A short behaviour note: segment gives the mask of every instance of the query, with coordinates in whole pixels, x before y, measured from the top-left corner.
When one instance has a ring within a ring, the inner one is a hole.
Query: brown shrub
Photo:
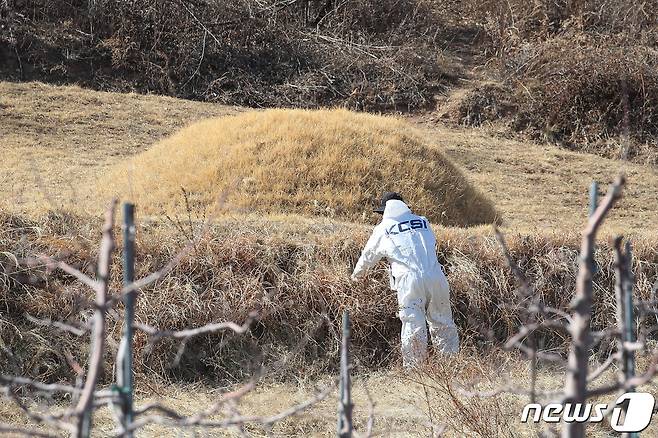
[[[465,9],[469,11],[469,16],[473,19],[485,30],[490,44],[489,49],[503,57],[508,50],[514,50],[520,43],[543,40],[570,31],[579,31],[590,34],[626,35],[632,38],[638,37],[651,38],[658,18],[658,1],[654,0],[638,3],[632,0],[586,0],[575,2],[569,2],[565,0],[535,0],[531,2],[520,0],[501,1],[471,1]]]
[[[470,126],[479,126],[490,123],[513,116],[517,112],[516,104],[510,96],[511,90],[496,83],[492,82],[478,85],[472,88],[461,90],[453,94],[446,103],[440,109],[440,117],[461,125]]]
[[[441,7],[425,0],[336,2],[314,1],[282,3],[275,1],[172,2],[161,0],[138,1],[106,0],[102,2],[43,0],[38,2],[17,2],[1,18],[0,41],[8,43],[7,63],[0,66],[0,71],[5,77],[54,82],[75,82],[106,90],[135,90],[238,105],[316,107],[322,105],[345,105],[351,108],[404,111],[433,106],[433,97],[460,74],[459,64],[436,52],[443,25]]]
[[[533,2],[514,1],[503,3],[486,1],[475,6],[488,38],[488,51],[497,58],[501,76],[506,86],[513,90],[511,97],[517,108],[511,125],[514,130],[528,133],[535,139],[560,143],[568,147],[615,158],[633,158],[658,163],[658,148],[655,138],[658,133],[658,121],[655,109],[658,104],[658,56],[656,50],[658,15],[658,2],[640,3],[630,1],[611,1],[558,2],[541,0]]]
[[[230,380],[242,379],[257,364],[272,364],[284,358],[287,366],[275,373],[274,378],[311,377],[316,373],[335,370],[341,310],[349,309],[353,324],[353,354],[358,371],[388,366],[398,361],[399,323],[395,315],[397,307],[382,265],[367,280],[353,285],[348,275],[370,230],[367,226],[289,217],[268,219],[247,216],[221,219],[171,274],[144,292],[138,300],[137,320],[160,328],[181,329],[227,319],[242,321],[250,310],[259,308],[262,316],[247,336],[238,337],[227,333],[192,338],[179,366],[170,367],[178,346],[172,342],[162,342],[148,353],[143,333],[136,337],[137,369],[140,373],[154,373],[172,378]],[[451,287],[455,317],[465,346],[484,353],[517,330],[524,304],[515,293],[516,285],[494,238],[484,230],[437,229],[439,258],[445,264]],[[3,320],[1,335],[9,354],[3,355],[1,369],[51,380],[71,375],[61,353],[67,349],[84,363],[87,355],[81,347],[81,339],[29,323],[23,314],[55,319],[79,318],[77,294],[90,295],[69,276],[58,274],[48,279],[35,267],[29,274],[42,282],[29,283],[4,255],[0,255]],[[575,234],[561,235],[508,235],[511,254],[528,276],[545,304],[565,310],[573,295],[579,237]],[[0,234],[2,247],[19,256],[39,252],[52,253],[51,239],[92,241],[98,237],[93,221],[81,226],[64,218],[52,228],[67,229],[67,233],[52,235],[52,229],[43,227],[40,234],[27,232],[23,240],[15,238],[17,218],[4,216]],[[176,227],[166,223],[146,222],[139,225],[137,273],[140,277],[162,266],[186,242]],[[596,254],[599,271],[595,277],[594,331],[614,322],[613,269],[608,245],[601,242]],[[638,238],[635,242],[636,297],[647,298],[658,275],[658,256],[655,239]],[[554,332],[545,332],[538,336],[539,348],[562,348],[565,340]],[[115,349],[121,331],[121,312],[110,314],[110,335]],[[70,260],[91,274],[90,255],[74,248]],[[113,269],[113,291],[121,287],[118,256]],[[108,354],[107,377],[111,371],[111,358]]]
[[[658,133],[658,69],[658,56],[653,48],[627,44],[615,37],[592,37],[580,34],[571,34],[550,39],[518,54],[514,64],[509,66],[523,82],[525,89],[517,91],[517,98],[520,103],[516,123],[518,129],[532,128],[537,135],[585,150],[601,151],[608,140],[628,136],[634,146],[632,150],[614,151],[614,155],[628,158],[638,155],[637,145],[648,143],[655,144],[655,137]]]

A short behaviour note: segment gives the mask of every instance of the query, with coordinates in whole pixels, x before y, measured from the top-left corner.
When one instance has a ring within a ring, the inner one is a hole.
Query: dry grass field
[[[102,201],[97,194],[99,181],[131,158],[174,146],[178,129],[203,119],[241,114],[245,109],[152,96],[95,92],[71,86],[0,82],[0,209],[4,226],[0,234],[0,252],[25,255],[32,251],[65,252],[90,270]],[[593,177],[605,186],[621,170],[628,176],[628,189],[603,230],[605,235],[624,230],[633,236],[642,271],[638,273],[638,293],[647,298],[658,271],[656,244],[658,224],[658,174],[654,167],[628,163],[538,144],[506,139],[485,128],[455,128],[413,117],[403,122],[363,115],[364,124],[388,139],[392,129],[409,130],[431,157],[444,157],[456,166],[454,175],[486,196],[502,218],[513,255],[523,262],[545,298],[564,308],[571,299],[578,234],[586,214],[588,186]],[[355,287],[347,282],[349,267],[368,233],[368,225],[321,217],[310,218],[278,212],[246,216],[230,209],[220,217],[213,235],[200,243],[199,256],[184,260],[181,267],[156,289],[146,291],[137,315],[152,325],[183,328],[220,315],[236,316],[256,299],[265,282],[283,291],[282,301],[270,303],[269,323],[281,334],[290,328],[275,321],[293,316],[300,303],[318,313],[323,307],[333,314],[346,307],[353,311],[355,322],[355,353],[369,351],[368,337],[378,328],[384,340],[396,338],[391,296],[386,294],[382,271]],[[466,347],[458,359],[432,364],[418,373],[406,374],[397,366],[396,345],[389,345],[385,368],[373,369],[365,356],[358,358],[355,376],[356,426],[363,432],[369,413],[369,392],[374,401],[375,432],[387,436],[431,436],[431,423],[446,426],[447,437],[537,436],[537,430],[517,422],[525,397],[510,395],[473,399],[458,393],[446,381],[487,391],[513,383],[524,387],[528,380],[528,365],[517,355],[479,341],[475,328],[490,316],[503,332],[514,326],[516,314],[494,314],[506,300],[513,299],[514,283],[487,225],[468,229],[436,227],[440,242],[439,252],[447,267]],[[299,357],[276,377],[265,381],[241,406],[243,413],[272,414],[312,395],[315,387],[330,384],[336,358],[330,355],[316,370]],[[138,405],[159,398],[184,412],[192,412],[216,399],[218,392],[233,386],[229,378],[216,385],[205,382],[185,383],[174,374],[161,372],[157,362],[140,364],[137,395]],[[157,214],[141,216],[138,269],[155,269],[187,241],[183,231],[197,231],[201,215],[188,220],[182,210],[169,221]],[[13,309],[53,318],[70,311],[77,286],[58,277],[46,288],[22,289],[15,297],[3,293],[2,302]],[[335,429],[336,396],[332,395],[302,416],[290,418],[272,429],[275,436],[329,436]],[[8,323],[1,333],[3,345],[20,345],[24,336],[39,347],[26,348],[34,363],[33,374],[54,378],[62,376],[41,331],[25,328],[13,330]],[[602,237],[598,259],[603,270],[597,286],[596,325],[612,317],[610,248]],[[540,387],[554,389],[562,385],[564,369],[547,367],[540,369]],[[25,425],[28,419],[12,404],[2,403],[0,414],[6,421]],[[259,119],[259,112],[227,119],[225,129],[247,128],[250,118]],[[110,433],[111,414],[101,409],[97,420],[103,435]],[[328,136],[321,120],[307,122],[300,139],[317,129]],[[153,426],[140,436],[169,436],[179,432]],[[591,436],[611,437],[606,425],[589,428]],[[231,231],[244,217],[255,224],[252,230]],[[188,136],[212,122],[203,122],[181,132]],[[32,230],[20,241],[11,233],[20,228]],[[308,329],[300,315],[297,324],[295,335]],[[233,298],[226,292],[237,288],[247,298]],[[206,431],[181,431],[181,436],[207,435]],[[226,364],[203,364],[212,373]],[[208,362],[226,353],[220,345]],[[164,164],[184,167],[188,163],[183,159]],[[192,364],[189,370],[177,370],[182,375],[197,372]],[[262,429],[248,429],[255,436],[266,435]],[[212,339],[198,348],[212,349]],[[646,367],[646,358],[639,358],[639,369]],[[121,326],[115,322],[111,333],[116,335]],[[645,436],[656,436],[655,424]],[[231,120],[243,120],[242,125],[230,126]],[[211,437],[235,432],[210,432]],[[365,151],[374,155],[375,144]],[[200,288],[208,294],[191,294]],[[229,143],[239,150],[240,142]]]
[[[487,392],[507,386],[524,387],[529,385],[527,364],[514,354],[499,353],[487,358],[474,356],[472,352],[466,352],[460,357],[438,364],[432,364],[421,371],[406,373],[398,369],[357,375],[353,378],[354,422],[357,431],[364,434],[369,421],[373,419],[373,436],[402,437],[433,436],[440,433],[449,438],[472,437],[530,438],[548,430],[541,425],[525,425],[517,421],[528,397],[511,394],[503,394],[492,397],[468,397],[461,395],[458,388]],[[223,389],[201,384],[176,384],[150,379],[148,383],[138,382],[136,389],[136,403],[138,407],[153,402],[161,402],[183,414],[191,415],[211,405]],[[246,415],[265,416],[284,411],[291,406],[309,399],[321,389],[334,383],[327,377],[312,382],[286,383],[265,383],[241,401],[239,411]],[[249,436],[262,437],[269,436],[322,437],[335,436],[337,396],[333,394],[298,416],[291,417],[277,424],[269,431],[257,426],[248,427],[244,430]],[[160,425],[152,425],[142,430],[138,436],[145,437],[179,436],[184,437],[200,436],[219,437],[241,436],[239,430],[178,429]],[[542,369],[537,384],[538,389],[552,390],[561,384],[562,370]],[[114,426],[112,416],[107,408],[101,408],[95,418],[99,436],[110,436]],[[5,421],[18,425],[28,425],[25,416],[13,406],[4,403],[0,408],[0,415]],[[587,437],[610,438],[616,436],[606,423],[589,426]],[[658,435],[658,426],[654,422],[641,436],[653,437]],[[652,383],[637,389],[655,394],[658,386]],[[611,403],[613,397],[598,397],[594,402]],[[614,377],[609,374],[603,377],[604,382],[612,382]]]
[[[97,92],[74,87],[56,87],[35,83],[4,83],[0,84],[0,137],[4,150],[0,168],[0,191],[5,207],[13,211],[39,211],[80,206],[80,201],[95,198],[97,181],[110,167],[146,149],[157,140],[173,133],[187,123],[210,117],[238,113],[243,109],[163,97]],[[541,145],[494,137],[485,129],[447,128],[437,124],[411,120],[428,145],[436,147],[462,169],[467,180],[486,195],[500,212],[506,229],[519,231],[572,229],[580,225],[585,214],[589,183],[595,177],[604,187],[620,171],[625,171],[629,179],[628,190],[620,208],[609,219],[609,229],[641,232],[658,228],[658,172],[652,167],[568,151],[549,144]]]
[[[447,156],[462,169],[472,183],[490,198],[502,213],[507,229],[528,232],[540,230],[570,230],[581,227],[587,211],[589,185],[593,179],[598,180],[602,192],[619,172],[626,172],[629,182],[625,195],[618,210],[614,211],[603,228],[609,232],[630,232],[651,233],[658,228],[658,172],[654,166],[645,166],[612,159],[603,158],[596,155],[573,152],[548,144],[527,143],[493,136],[484,128],[476,129],[438,129],[434,126],[428,127],[425,123],[423,131],[427,139],[442,148]]]
[[[76,199],[90,197],[95,189],[95,181],[107,167],[145,149],[154,141],[193,121],[209,117],[235,113],[240,109],[163,97],[128,94],[91,92],[78,87],[55,87],[38,83],[17,83],[1,82],[0,87],[0,138],[4,148],[1,162],[0,179],[4,208],[26,211],[67,208],[76,203]]]

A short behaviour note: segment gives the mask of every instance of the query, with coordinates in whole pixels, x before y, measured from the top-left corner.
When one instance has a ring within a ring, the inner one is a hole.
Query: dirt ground
[[[528,401],[528,395],[496,393],[500,389],[524,390],[529,387],[529,364],[513,353],[497,353],[485,359],[467,351],[457,358],[434,363],[420,371],[408,372],[399,369],[353,376],[354,425],[360,436],[367,436],[369,429],[373,436],[408,437],[422,436],[471,437],[535,437],[542,431],[549,432],[545,425],[522,424],[520,420],[523,407]],[[252,436],[273,436],[318,437],[335,435],[337,391],[334,379],[329,376],[316,382],[263,383],[234,405],[222,408],[209,419],[220,420],[229,412],[238,412],[243,415],[264,418],[277,414],[313,398],[329,388],[326,398],[293,416],[275,424],[271,429],[253,423],[242,430],[230,429],[170,428],[165,424],[147,426],[139,432],[138,437],[183,436],[240,436],[242,432]],[[153,403],[159,403],[183,415],[190,415],[209,408],[225,391],[236,388],[220,388],[199,384],[175,384],[152,380],[145,376],[137,376],[136,404],[138,408]],[[537,385],[538,393],[561,387],[564,369],[540,369]],[[112,413],[105,407],[96,412],[94,420],[100,436],[111,436],[114,425]],[[11,403],[0,405],[0,417],[16,425],[27,424],[25,416]],[[608,423],[589,425],[588,436],[596,438],[615,437]],[[641,435],[656,436],[658,425],[653,424]],[[600,378],[601,383],[611,383],[615,375],[611,371]],[[614,403],[616,395],[595,399],[597,403]],[[638,389],[656,394],[658,387],[653,384]],[[647,360],[640,360],[640,369],[645,366]]]

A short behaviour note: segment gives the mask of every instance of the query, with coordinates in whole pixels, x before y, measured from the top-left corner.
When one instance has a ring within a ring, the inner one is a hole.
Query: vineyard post
[[[592,181],[590,186],[589,201],[589,216],[591,217],[597,209],[598,205],[598,185],[597,181]],[[592,264],[591,268],[592,272],[592,276],[597,273],[598,269],[594,255],[595,249],[595,245],[592,248],[593,253],[592,258]]]
[[[121,407],[124,430],[127,430],[133,419],[133,397],[134,391],[132,367],[133,357],[132,347],[133,341],[133,332],[135,297],[135,290],[124,295],[125,317],[123,338],[120,345],[121,350],[119,354],[120,362],[116,365],[121,369],[117,376],[117,383],[121,392],[123,402]],[[134,282],[134,254],[135,238],[134,205],[130,203],[123,203],[123,244],[124,248],[123,257],[123,278],[125,288]],[[133,433],[127,432],[125,436],[131,437]]]
[[[625,248],[625,268],[624,272],[625,280],[623,284],[625,303],[624,315],[625,319],[624,343],[634,343],[636,339],[634,332],[633,286],[634,279],[632,271],[632,251],[630,241],[626,239]],[[629,349],[624,357],[626,361],[625,367],[626,375],[626,379],[629,380],[633,378],[635,374],[635,354],[633,350]],[[639,438],[639,433],[632,432],[628,434],[628,438]],[[636,388],[630,388],[629,391],[634,391]]]
[[[344,310],[342,317],[342,338],[341,345],[340,368],[339,402],[338,413],[338,419],[337,436],[340,438],[351,438],[353,430],[352,417],[352,413],[353,405],[351,401],[351,383],[349,365],[350,320],[348,311]]]
[[[589,207],[589,216],[592,216],[596,210],[598,206],[598,184],[596,181],[592,181],[590,188],[590,195],[589,193],[590,198]]]
[[[625,307],[625,342],[631,343],[635,342],[634,327],[633,291],[632,255],[632,251],[630,241],[627,240],[625,245],[626,259],[626,280],[624,283]],[[627,375],[627,379],[634,377],[635,371],[635,356],[633,351],[631,349],[626,357],[627,362],[626,367]]]
[[[592,282],[594,262],[594,249],[597,232],[609,210],[620,197],[622,188],[625,182],[624,176],[620,175],[611,186],[606,196],[590,216],[583,232],[579,257],[579,267],[576,279],[576,293],[570,305],[572,313],[568,328],[571,339],[567,363],[567,370],[564,391],[565,402],[574,405],[585,403],[588,396],[587,385],[589,353],[592,340],[590,323],[592,314],[593,288]],[[585,424],[575,422],[565,423],[562,429],[562,438],[581,438],[585,436]],[[590,202],[594,200],[592,195]]]

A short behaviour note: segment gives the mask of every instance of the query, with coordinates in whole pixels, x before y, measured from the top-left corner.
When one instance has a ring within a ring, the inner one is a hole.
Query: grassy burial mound
[[[384,190],[395,190],[404,194],[412,207],[434,221],[448,225],[463,226],[494,222],[498,216],[491,202],[473,187],[441,151],[424,143],[408,124],[395,118],[353,113],[346,110],[270,110],[248,112],[239,115],[206,120],[187,127],[144,152],[110,170],[99,183],[103,197],[114,195],[132,199],[144,212],[155,214],[189,208],[198,211],[210,211],[223,194],[227,194],[227,206],[241,212],[286,213],[328,216],[351,220],[365,217]]]

